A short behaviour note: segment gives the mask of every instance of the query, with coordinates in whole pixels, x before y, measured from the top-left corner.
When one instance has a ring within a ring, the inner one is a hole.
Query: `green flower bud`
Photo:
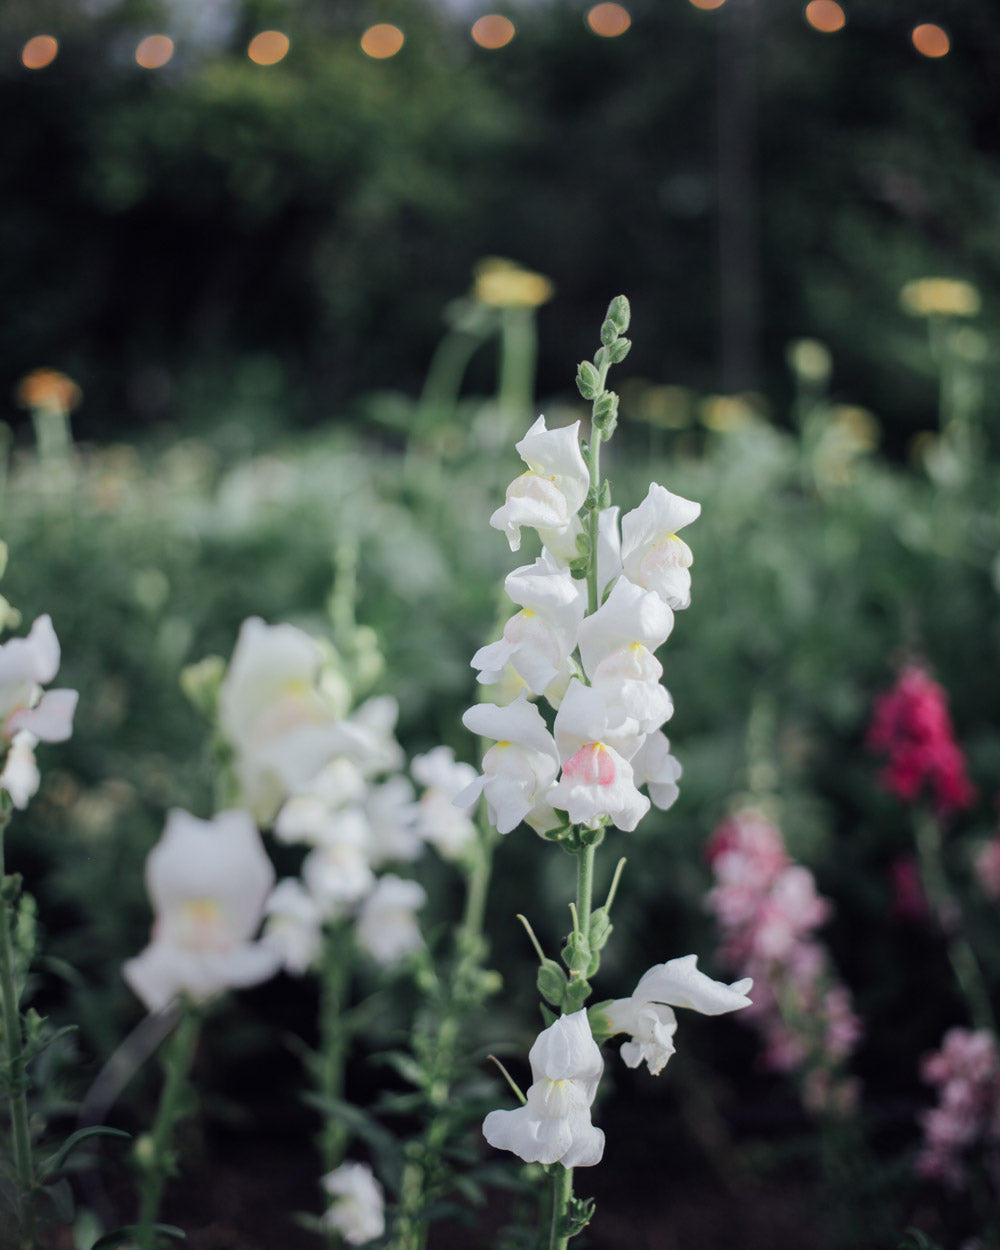
[[[628,299],[622,294],[613,299],[609,305],[606,315],[606,320],[613,323],[619,334],[623,334],[628,328],[630,321],[630,305]]]
[[[628,354],[631,347],[631,340],[624,338],[620,338],[608,347],[608,355],[612,364],[620,363]]]
[[[567,1014],[571,1014],[581,1009],[590,995],[591,987],[588,981],[582,977],[574,977],[568,984],[563,1003],[563,1011]]]
[[[614,322],[609,319],[603,322],[601,328],[601,336],[602,344],[608,349],[615,343],[619,336],[619,332]]]
[[[601,389],[600,377],[597,368],[588,361],[583,361],[578,366],[576,381],[579,392],[584,399],[592,400],[597,397]]]
[[[610,480],[606,479],[602,482],[599,498],[596,505],[602,510],[605,510],[611,506],[612,494]]]
[[[211,655],[182,669],[180,676],[180,683],[182,691],[197,710],[210,722],[215,720],[219,690],[225,674],[226,662],[221,656]]]
[[[571,972],[579,973],[584,971],[589,965],[592,953],[589,943],[585,935],[581,933],[573,932],[568,938],[562,953],[562,959]]]
[[[588,936],[591,948],[595,951],[599,951],[603,949],[607,942],[613,927],[606,907],[601,907],[593,912],[590,919]]]

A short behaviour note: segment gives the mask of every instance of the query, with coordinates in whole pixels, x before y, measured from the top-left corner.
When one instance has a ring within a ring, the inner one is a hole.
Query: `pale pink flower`
[[[940,1050],[927,1056],[922,1063],[922,1078],[938,1090],[938,1104],[922,1113],[923,1142],[916,1169],[927,1178],[939,1180],[954,1190],[962,1189],[967,1180],[968,1152],[974,1147],[983,1150],[992,1166],[995,1186],[1000,1197],[1000,1055],[995,1037],[989,1031],[952,1028],[945,1034]]]

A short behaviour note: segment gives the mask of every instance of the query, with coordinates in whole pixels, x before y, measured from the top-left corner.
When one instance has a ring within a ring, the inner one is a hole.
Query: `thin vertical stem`
[[[549,1236],[549,1250],[565,1250],[568,1245],[569,1237],[567,1210],[573,1194],[573,1169],[557,1164],[553,1176],[552,1191],[553,1195]]]
[[[21,1199],[22,1244],[30,1249],[34,1241],[33,1229],[34,1225],[33,1199],[34,1181],[27,1103],[27,1082],[13,944],[13,932],[16,921],[16,904],[9,894],[5,877],[3,837],[11,812],[8,797],[4,794],[0,800],[0,891],[4,895],[0,912],[0,996],[2,1003],[5,1057],[8,1065],[10,1100],[10,1113],[15,1174]]]

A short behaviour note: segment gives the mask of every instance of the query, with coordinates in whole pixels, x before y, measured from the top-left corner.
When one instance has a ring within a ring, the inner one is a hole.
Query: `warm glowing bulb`
[[[825,33],[832,33],[840,30],[845,26],[846,17],[841,5],[834,0],[810,0],[805,9],[805,19],[816,30]]]
[[[471,35],[474,41],[483,48],[496,49],[506,46],[513,38],[515,34],[515,27],[509,19],[501,15],[489,14],[481,17],[475,22],[471,29]]]
[[[710,10],[718,8],[724,3],[724,0],[690,0],[690,3],[696,8],[704,10]]]
[[[915,26],[911,36],[915,49],[924,56],[932,58],[944,57],[950,51],[950,41],[946,32],[940,26],[928,23]]]
[[[589,10],[587,17],[587,21],[592,30],[597,34],[604,37],[615,37],[624,33],[631,24],[631,18],[628,12],[622,5],[615,3],[599,3]]]
[[[149,69],[157,69],[168,63],[174,54],[174,43],[168,36],[156,34],[145,37],[138,45],[135,54],[135,59],[141,67]]]
[[[376,59],[385,59],[393,56],[400,51],[404,42],[403,32],[396,26],[384,23],[380,23],[369,27],[361,37],[361,48],[369,56]]]
[[[22,49],[21,56],[22,63],[26,68],[34,70],[44,68],[53,62],[58,52],[58,43],[54,37],[47,35],[37,35],[28,40]]]
[[[265,30],[255,35],[248,45],[247,54],[252,61],[260,65],[272,65],[281,61],[289,51],[290,45],[289,39],[284,33],[274,30]]]

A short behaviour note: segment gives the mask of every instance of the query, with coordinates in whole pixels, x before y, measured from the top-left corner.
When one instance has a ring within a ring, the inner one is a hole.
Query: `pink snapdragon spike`
[[[130,986],[151,1012],[161,1011],[180,994],[201,1002],[224,990],[255,985],[275,974],[281,961],[276,950],[254,939],[276,876],[250,813],[236,809],[222,812],[205,822],[180,809],[171,809],[162,836],[146,860],[146,883],[155,914],[151,943],[124,966],[124,975]]]
[[[905,803],[914,803],[926,795],[932,802],[937,816],[941,821],[971,806],[977,794],[967,775],[965,761],[955,738],[944,690],[919,663],[910,663],[902,669],[894,686],[876,698],[866,740],[871,749],[888,757],[879,779],[883,787]]]
[[[592,1125],[590,1111],[604,1067],[601,1052],[593,1037],[585,1009],[563,1016],[539,1034],[529,1052],[532,1080],[525,1105],[513,1110],[494,1110],[486,1116],[482,1128],[488,1144],[514,1153],[526,1162],[561,1163],[565,1168],[593,1166],[602,1160],[605,1140],[603,1131]]]
[[[953,1028],[946,1033],[940,1050],[926,1057],[922,1065],[922,1078],[938,1090],[938,1104],[922,1114],[923,1142],[917,1161],[917,1171],[924,1177],[941,1181],[951,1189],[959,1190],[966,1184],[968,1152],[975,1147],[984,1148],[993,1155],[995,1167],[1000,1149],[1000,1057],[995,1036],[989,1031]],[[996,1168],[993,1179],[996,1192],[1000,1197],[1000,1168]]]
[[[707,855],[716,880],[706,899],[706,906],[715,916],[721,932],[720,961],[754,981],[754,999],[742,1018],[758,1029],[764,1044],[764,1065],[778,1071],[800,1071],[804,1077],[806,1102],[813,1109],[844,1111],[854,1096],[853,1086],[842,1079],[832,1082],[828,1074],[849,1056],[861,1032],[847,991],[837,980],[826,950],[814,932],[831,914],[830,904],[816,893],[814,878],[806,868],[791,861],[778,828],[760,812],[745,808],[722,821],[709,840]]]

